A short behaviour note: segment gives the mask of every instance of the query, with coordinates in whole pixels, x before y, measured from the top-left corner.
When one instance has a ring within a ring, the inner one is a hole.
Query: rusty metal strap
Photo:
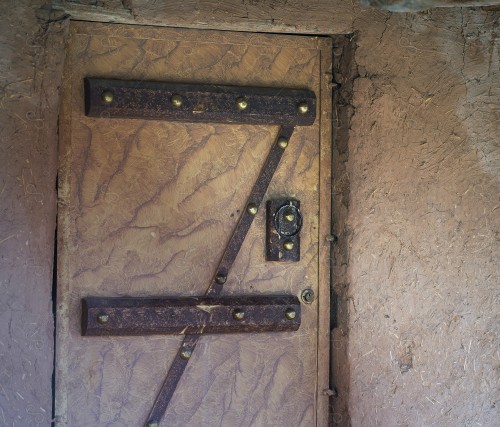
[[[227,279],[229,271],[238,253],[259,208],[272,178],[291,137],[294,130],[294,126],[285,126],[280,128],[278,135],[270,150],[266,160],[247,200],[247,204],[240,217],[237,225],[226,247],[225,251],[208,288],[205,296],[214,297],[220,294]],[[184,339],[180,349],[175,358],[154,404],[146,423],[146,427],[153,427],[158,426],[166,411],[169,403],[187,365],[189,359],[196,346],[200,335],[187,335]]]
[[[82,336],[140,336],[158,334],[177,334],[188,335],[205,334],[266,332],[281,331],[297,331],[300,326],[300,304],[298,298],[292,295],[273,295],[269,296],[254,295],[250,296],[155,298],[113,297],[87,297],[82,300]]]
[[[86,78],[84,82],[85,92],[85,112],[87,116],[107,118],[133,118],[177,121],[251,124],[310,125],[314,123],[316,111],[316,97],[313,91],[297,89],[250,87],[197,84],[185,84],[144,81],[133,81],[91,78]]]

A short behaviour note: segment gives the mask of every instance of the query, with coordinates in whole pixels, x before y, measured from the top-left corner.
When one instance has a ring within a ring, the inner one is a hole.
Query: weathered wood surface
[[[311,0],[306,4],[300,0],[207,0],[178,0],[163,2],[147,0],[133,0],[125,2],[117,0],[100,2],[96,5],[85,5],[78,2],[56,0],[51,3],[51,15],[53,20],[69,14],[73,19],[93,21],[128,23],[174,27],[197,28],[244,31],[314,34],[342,34],[352,32],[354,19],[361,9],[357,2],[341,0]]]
[[[87,76],[244,85],[309,88],[328,100],[319,107],[315,125],[296,129],[265,198],[289,196],[300,199],[304,220],[301,242],[301,262],[289,264],[264,261],[265,210],[263,205],[253,224],[225,285],[224,295],[255,294],[298,294],[307,287],[324,298],[302,307],[302,323],[298,332],[272,333],[202,337],[167,412],[168,425],[222,425],[227,426],[274,425],[326,425],[328,400],[322,392],[328,385],[328,324],[328,254],[323,236],[329,233],[329,200],[330,128],[320,129],[323,119],[330,119],[328,76],[321,67],[329,64],[330,41],[313,37],[273,36],[76,23],[71,28],[61,116],[58,325],[57,338],[58,349],[56,411],[58,425],[139,425],[144,421],[180,343],[180,337],[80,337],[80,298],[87,296],[185,296],[203,295],[276,133],[277,126],[197,124],[84,117],[83,108],[83,78]],[[326,203],[324,216],[318,216],[321,192],[321,203]],[[326,348],[318,352],[318,342]]]
[[[54,253],[54,239],[56,223],[57,117],[59,106],[58,88],[61,82],[66,23],[54,23],[41,32],[34,17],[24,10],[22,3],[14,3],[0,10],[0,120],[0,388],[0,426],[27,425],[50,425],[52,404],[51,383],[53,364],[53,321],[51,299]]]

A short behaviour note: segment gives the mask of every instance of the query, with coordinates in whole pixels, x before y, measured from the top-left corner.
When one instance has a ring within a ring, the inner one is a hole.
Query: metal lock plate
[[[267,208],[266,217],[266,259],[269,261],[292,261],[296,262],[300,260],[300,231],[302,227],[302,215],[300,211],[300,201],[291,199],[268,200],[266,207]]]

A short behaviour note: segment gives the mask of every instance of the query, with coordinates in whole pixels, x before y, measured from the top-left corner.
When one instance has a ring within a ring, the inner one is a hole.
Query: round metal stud
[[[293,250],[294,246],[294,243],[290,240],[288,240],[283,243],[283,248],[288,251],[289,251]]]
[[[247,205],[247,212],[252,215],[256,215],[258,211],[258,207],[255,204],[251,203]]]
[[[293,222],[295,219],[295,214],[294,216],[293,212],[289,211],[288,213],[287,211],[283,217],[287,222]]]
[[[109,319],[109,315],[105,314],[106,313],[102,313],[97,316],[97,322],[101,324],[105,324],[108,323]]]
[[[306,289],[302,291],[301,296],[301,300],[306,304],[311,304],[314,300],[314,291],[311,289]]]
[[[277,141],[278,146],[282,149],[286,149],[288,145],[288,141],[287,139],[283,137],[279,137]]]
[[[178,108],[182,106],[183,102],[183,100],[182,96],[175,94],[177,95],[173,95],[170,99],[171,104],[176,107]]]
[[[159,426],[158,422],[154,420],[150,420],[147,425],[147,427],[157,427]]]
[[[285,317],[289,320],[293,320],[296,316],[296,311],[292,308],[288,308],[285,312]]]
[[[238,321],[242,321],[244,319],[245,315],[244,311],[241,309],[235,309],[233,312],[233,318]]]
[[[238,110],[242,111],[248,108],[248,102],[246,98],[242,97],[241,97],[236,100],[236,105],[238,109]]]
[[[187,348],[183,348],[180,353],[180,357],[185,360],[191,359],[190,358],[192,354],[192,350]]]
[[[104,91],[101,96],[102,101],[107,104],[109,104],[113,102],[114,97],[113,92],[109,91]]]
[[[224,284],[227,280],[227,276],[221,273],[220,273],[216,275],[215,280],[218,284]]]
[[[308,112],[309,108],[307,102],[302,102],[297,105],[298,112],[301,114],[306,114]]]

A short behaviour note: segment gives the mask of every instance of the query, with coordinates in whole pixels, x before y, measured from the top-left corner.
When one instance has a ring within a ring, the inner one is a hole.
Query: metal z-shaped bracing
[[[192,122],[206,122],[281,125],[278,133],[240,217],[204,296],[199,298],[101,298],[89,297],[82,300],[82,335],[118,335],[185,334],[184,340],[171,366],[146,422],[147,427],[157,427],[164,416],[172,396],[201,335],[205,333],[231,333],[297,330],[300,325],[300,304],[296,296],[219,297],[230,270],[259,208],[272,178],[296,126],[313,125],[316,115],[316,96],[309,90],[164,83],[160,82],[128,81],[87,78],[85,82],[85,111],[87,116],[113,118],[132,118]]]

